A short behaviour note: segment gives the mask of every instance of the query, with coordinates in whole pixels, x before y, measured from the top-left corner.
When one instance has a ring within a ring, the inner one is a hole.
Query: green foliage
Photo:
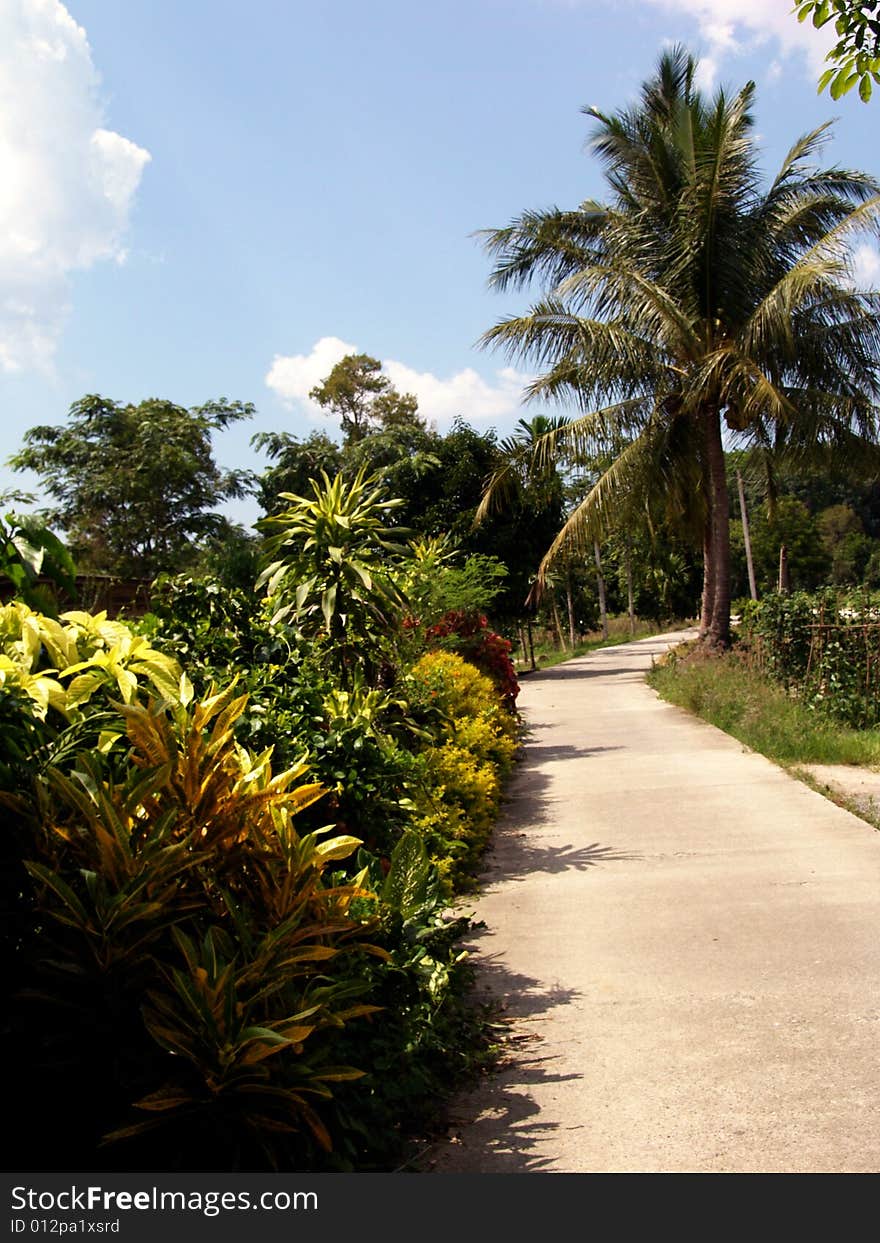
[[[814,590],[827,580],[831,562],[816,520],[802,501],[792,496],[781,496],[769,515],[765,506],[758,507],[748,516],[756,581],[759,594],[775,591],[778,583],[780,548],[783,544],[786,548],[791,586],[794,590]],[[749,591],[741,523],[735,519],[731,525],[732,590],[735,595],[746,595]]]
[[[231,667],[253,664],[261,643],[265,644],[270,638],[265,619],[262,625],[254,592],[231,588],[213,576],[160,575],[153,584],[151,591],[151,613],[138,624],[141,631],[154,637],[183,663],[194,680],[201,678],[199,689]],[[286,657],[287,649],[282,647],[279,653]]]
[[[837,100],[857,85],[860,98],[865,104],[871,99],[873,83],[880,83],[880,2],[876,0],[798,0],[794,7],[800,23],[810,19],[814,27],[819,28],[834,21],[838,41],[825,58],[832,64],[819,78],[818,93],[829,87],[832,99]]]
[[[313,641],[340,676],[348,679],[357,663],[375,676],[383,652],[387,651],[389,634],[396,629],[405,602],[390,572],[389,556],[405,553],[401,540],[407,533],[386,526],[387,516],[400,502],[386,499],[374,479],[361,472],[349,483],[338,474],[332,482],[322,475],[322,486],[312,481],[313,499],[284,495],[292,503],[289,509],[257,524],[266,533],[265,558],[267,564],[257,581],[274,605],[272,623],[290,622],[299,638]]]
[[[178,571],[195,561],[198,541],[227,530],[227,522],[213,510],[223,500],[244,495],[250,486],[246,473],[222,471],[213,460],[211,434],[253,414],[249,403],[215,401],[189,410],[157,398],[126,406],[97,395],[89,395],[71,405],[67,426],[39,426],[25,433],[25,447],[9,460],[16,470],[35,470],[55,504],[46,517],[66,533],[72,555],[82,570],[151,578],[161,571]]]
[[[795,142],[770,187],[761,188],[753,119],[754,84],[709,98],[697,89],[697,62],[681,47],[665,51],[636,104],[612,114],[586,109],[596,124],[591,146],[601,162],[610,194],[608,202],[587,201],[574,209],[524,212],[508,226],[485,232],[486,246],[494,261],[491,283],[501,291],[539,284],[542,296],[523,315],[506,318],[483,335],[483,343],[502,348],[511,359],[541,369],[527,391],[530,397],[572,403],[582,412],[563,428],[537,438],[533,455],[539,462],[563,448],[569,457],[610,453],[612,460],[546,552],[545,565],[642,514],[679,515],[692,543],[705,549],[707,595],[703,638],[720,647],[729,641],[729,501],[724,473],[721,427],[748,444],[783,446],[789,458],[807,460],[819,444],[876,460],[877,400],[880,390],[877,341],[878,294],[852,286],[852,239],[875,226],[880,205],[877,181],[864,173],[813,166],[829,127],[824,125]]]
[[[485,479],[499,464],[500,452],[495,432],[479,433],[459,419],[445,436],[424,427],[417,420],[387,423],[340,447],[318,432],[301,442],[285,434],[262,434],[253,441],[268,452],[273,463],[259,480],[260,499],[265,512],[275,517],[286,505],[281,493],[307,497],[324,472],[330,479],[339,473],[349,482],[361,472],[376,477],[388,495],[398,499],[397,522],[428,540],[448,538],[460,557],[451,568],[469,576],[454,587],[450,577],[449,590],[471,599],[475,594],[492,597],[491,608],[496,618],[518,618],[524,614],[526,596],[541,554],[562,521],[559,501],[540,488],[521,488],[509,512],[495,515],[475,529],[473,522]],[[483,565],[492,576],[491,590],[482,591],[475,571],[466,569],[471,556],[487,558]],[[502,592],[493,591],[502,584],[495,563],[507,569]],[[486,609],[490,599],[475,607]]]
[[[12,1026],[26,1069],[41,1143],[48,1141],[42,1122],[50,1102],[90,1166],[101,1160],[96,1143],[136,1142],[134,1159],[160,1161],[164,1168],[232,1168],[288,1164],[332,1143],[321,1113],[334,1084],[358,1073],[330,1062],[319,1034],[373,1010],[355,1000],[362,989],[354,975],[337,965],[345,955],[364,952],[366,924],[351,911],[366,895],[363,875],[327,885],[323,873],[360,844],[352,837],[297,833],[293,819],[324,792],[305,780],[302,766],[273,775],[268,754],[255,756],[236,745],[233,727],[245,704],[230,688],[200,703],[170,710],[132,706],[123,709],[133,764],[121,785],[108,778],[94,755],[70,776],[51,769],[41,795],[40,827],[27,868],[34,882],[35,910],[23,951],[40,986],[19,1002]],[[97,1098],[87,1110],[78,1098],[86,1090]]]
[[[869,561],[874,550],[880,553],[880,545],[869,539],[864,533],[861,520],[850,504],[837,504],[826,508],[817,515],[817,524],[823,548],[830,561],[829,582],[835,586],[853,586],[864,581]]]
[[[750,608],[744,620],[750,645],[762,667],[787,687],[795,691],[805,704],[855,728],[869,728],[880,723],[880,602],[867,593],[854,593],[847,597],[830,590],[818,594],[771,595]]]
[[[15,595],[30,607],[57,616],[57,603],[51,589],[36,582],[38,577],[43,576],[65,591],[70,598],[76,598],[75,578],[76,570],[73,560],[63,543],[38,519],[32,516],[8,512],[0,522],[0,580],[5,579],[11,583]]]
[[[449,896],[470,875],[497,811],[501,778],[513,759],[515,726],[490,682],[459,662],[446,676],[400,673],[413,642],[399,630],[404,600],[396,583],[410,554],[384,524],[389,504],[363,475],[316,490],[289,545],[290,516],[278,523],[272,616],[257,595],[191,576],[164,577],[155,588],[154,612],[136,628],[78,611],[53,622],[18,603],[0,612],[5,693],[0,693],[0,723],[11,726],[6,779],[12,831],[4,838],[2,901],[8,989],[22,988],[2,1052],[27,1068],[35,1119],[55,1119],[49,1155],[61,1168],[85,1151],[92,1166],[211,1168],[376,1168],[397,1156],[406,1133],[481,1055],[481,1019],[465,999],[470,971],[459,943],[470,922],[444,913]],[[33,1164],[41,1137],[36,1123],[22,1129],[22,1152]],[[242,689],[215,694],[211,684],[235,669]],[[342,563],[354,571],[337,577],[336,599],[324,595]],[[303,564],[317,580],[301,592]]]
[[[364,958],[361,964],[370,977],[370,998],[383,1009],[374,1021],[339,1032],[337,1057],[369,1068],[363,1079],[352,1085],[339,1105],[340,1151],[347,1159],[342,1168],[373,1169],[400,1166],[407,1135],[422,1132],[453,1085],[462,1083],[491,1057],[482,1012],[468,1000],[473,971],[459,940],[473,927],[466,916],[451,917],[447,911],[445,893],[421,835],[408,831],[395,848],[385,877],[377,859],[358,858],[370,867],[370,881],[382,897],[380,930],[371,938],[390,953],[389,963]]]
[[[477,553],[462,557],[454,540],[446,534],[435,537],[422,537],[411,542],[412,558],[405,566],[401,585],[413,616],[422,627],[429,627],[451,610],[470,614],[487,612],[502,591],[508,574],[507,567],[496,557]]]
[[[347,443],[358,443],[374,425],[386,428],[413,426],[424,426],[417,414],[417,399],[411,394],[400,395],[386,376],[382,374],[380,361],[365,354],[352,354],[346,356],[337,363],[324,381],[311,390],[309,396],[327,411],[341,419],[343,433]]]
[[[259,478],[257,494],[263,512],[271,516],[288,507],[281,494],[305,495],[309,492],[312,480],[317,480],[324,474],[330,477],[337,475],[343,466],[339,446],[323,433],[315,431],[302,441],[286,432],[261,432],[252,437],[251,444],[256,448],[266,452],[272,464]]]

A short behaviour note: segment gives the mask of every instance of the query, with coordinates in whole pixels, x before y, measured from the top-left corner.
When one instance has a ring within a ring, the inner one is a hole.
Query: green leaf
[[[362,845],[362,840],[348,835],[339,835],[325,842],[317,844],[314,852],[319,855],[324,862],[346,858],[358,847]]]
[[[81,901],[69,886],[56,874],[44,866],[35,862],[25,861],[24,865],[29,874],[41,882],[60,899],[63,904],[76,918],[76,926],[86,930],[91,922],[89,915]]]
[[[41,570],[45,553],[44,549],[35,545],[25,536],[19,533],[14,533],[11,538],[11,542],[15,547],[26,569],[32,577],[38,576]]]
[[[871,77],[868,73],[864,73],[860,81],[859,92],[861,100],[866,103],[870,100],[872,93],[872,86]]]
[[[381,897],[390,906],[405,917],[426,900],[433,870],[427,855],[425,844],[415,832],[405,832],[395,847],[391,857],[391,866],[382,888]]]
[[[322,596],[321,603],[321,608],[328,630],[331,626],[331,621],[335,608],[337,592],[337,588],[335,584],[325,590]]]
[[[840,98],[853,86],[859,76],[851,69],[851,60],[841,68],[837,73],[831,85],[830,92],[833,99],[836,100]]]

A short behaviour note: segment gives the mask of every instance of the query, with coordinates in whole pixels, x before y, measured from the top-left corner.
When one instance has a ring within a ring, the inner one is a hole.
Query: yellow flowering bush
[[[510,769],[516,748],[516,719],[502,707],[492,681],[457,655],[446,650],[426,653],[412,669],[412,677],[426,699],[445,716],[439,741],[422,753],[423,781],[415,799],[417,810],[415,826],[438,865],[446,884],[459,889],[478,861],[498,812],[501,793],[501,778]]]

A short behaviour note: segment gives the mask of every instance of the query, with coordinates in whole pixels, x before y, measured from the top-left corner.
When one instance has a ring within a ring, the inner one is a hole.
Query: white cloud
[[[875,246],[869,243],[864,243],[855,248],[853,255],[853,276],[857,286],[867,288],[877,288],[880,283],[880,255]]]
[[[729,0],[648,0],[649,4],[669,12],[683,15],[695,22],[700,35],[705,42],[709,71],[704,70],[700,85],[712,85],[718,73],[721,60],[770,42],[777,45],[784,57],[795,52],[806,59],[805,69],[809,77],[815,79],[825,66],[823,58],[835,41],[833,22],[820,29],[815,29],[810,21],[799,23],[792,11],[794,0],[738,0],[735,5]],[[774,76],[778,76],[778,69],[771,64]]]
[[[123,241],[132,203],[150,153],[128,139],[104,127],[98,80],[86,34],[59,0],[2,0],[0,7],[0,325],[0,369],[8,371],[49,366],[69,308],[71,274],[101,261],[125,261]]]
[[[718,62],[715,56],[703,55],[699,60],[695,77],[696,87],[704,93],[711,93],[716,84],[718,73]]]
[[[419,413],[429,421],[435,421],[440,425],[449,424],[457,415],[469,422],[498,422],[519,411],[523,388],[531,377],[508,367],[496,371],[494,384],[484,380],[473,368],[466,368],[443,380],[429,372],[418,372],[401,362],[390,360],[384,364],[384,370],[399,392],[414,393],[419,400]]]
[[[336,337],[323,337],[316,342],[310,354],[289,356],[275,355],[271,367],[265,378],[265,382],[285,404],[291,406],[299,404],[311,414],[323,414],[321,407],[307,398],[310,390],[325,379],[335,364],[348,354],[359,352],[355,345],[347,343]]]
[[[386,359],[382,369],[400,393],[412,393],[418,398],[420,416],[441,426],[448,426],[457,415],[471,422],[502,422],[519,414],[523,389],[531,377],[508,367],[496,371],[494,382],[487,381],[472,368],[465,368],[444,379],[429,372],[420,372],[402,362]],[[346,354],[360,352],[358,347],[335,337],[324,337],[316,342],[310,353],[290,356],[275,355],[265,382],[287,406],[299,408],[311,416],[325,417],[324,411],[308,398],[309,391],[326,377],[334,365]]]

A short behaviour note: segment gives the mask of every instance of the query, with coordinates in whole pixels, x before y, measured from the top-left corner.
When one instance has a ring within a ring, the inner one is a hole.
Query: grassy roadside
[[[843,764],[872,766],[880,764],[880,729],[859,731],[838,724],[790,696],[785,689],[751,670],[735,651],[720,657],[707,658],[682,648],[648,674],[648,683],[666,700],[684,708],[740,740],[745,745],[790,769],[805,764]]]

